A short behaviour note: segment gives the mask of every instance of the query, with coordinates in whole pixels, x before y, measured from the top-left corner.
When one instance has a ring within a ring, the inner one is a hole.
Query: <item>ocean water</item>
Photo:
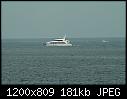
[[[73,45],[72,47],[49,47],[43,46],[43,44],[42,43],[53,39],[50,38],[46,39],[47,38],[43,39],[3,39],[2,42],[2,68],[1,66],[2,72],[2,84],[28,84],[26,85],[33,84],[37,85],[58,84],[75,84],[88,85],[95,84],[99,85],[118,84],[125,84],[125,38],[71,38],[69,39]],[[102,42],[103,39],[110,41],[108,42]]]

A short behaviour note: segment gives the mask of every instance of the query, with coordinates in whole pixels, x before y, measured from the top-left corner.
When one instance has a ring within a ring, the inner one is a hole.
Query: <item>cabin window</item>
[[[53,40],[56,41],[64,41],[62,40]]]
[[[67,44],[64,42],[52,42],[49,44]]]

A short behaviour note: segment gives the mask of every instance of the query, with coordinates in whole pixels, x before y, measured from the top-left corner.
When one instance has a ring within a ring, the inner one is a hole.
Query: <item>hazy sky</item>
[[[125,37],[125,25],[126,23],[125,2],[115,1],[89,1],[91,2],[85,1],[3,1],[2,4],[2,20],[2,26],[2,38],[33,38],[54,37],[60,37],[66,34],[68,38],[69,37]]]

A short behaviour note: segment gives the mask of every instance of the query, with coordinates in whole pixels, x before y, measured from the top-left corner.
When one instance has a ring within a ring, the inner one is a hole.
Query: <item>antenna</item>
[[[66,38],[66,34],[65,33],[64,40]]]

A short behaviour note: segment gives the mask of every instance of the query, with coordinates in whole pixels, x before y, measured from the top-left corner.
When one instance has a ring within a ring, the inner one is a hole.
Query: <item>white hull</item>
[[[65,35],[63,38],[55,39],[51,41],[47,42],[46,41],[46,46],[72,46],[72,45],[69,40],[66,40],[65,37]]]
[[[72,44],[46,44],[46,46],[72,46]]]

